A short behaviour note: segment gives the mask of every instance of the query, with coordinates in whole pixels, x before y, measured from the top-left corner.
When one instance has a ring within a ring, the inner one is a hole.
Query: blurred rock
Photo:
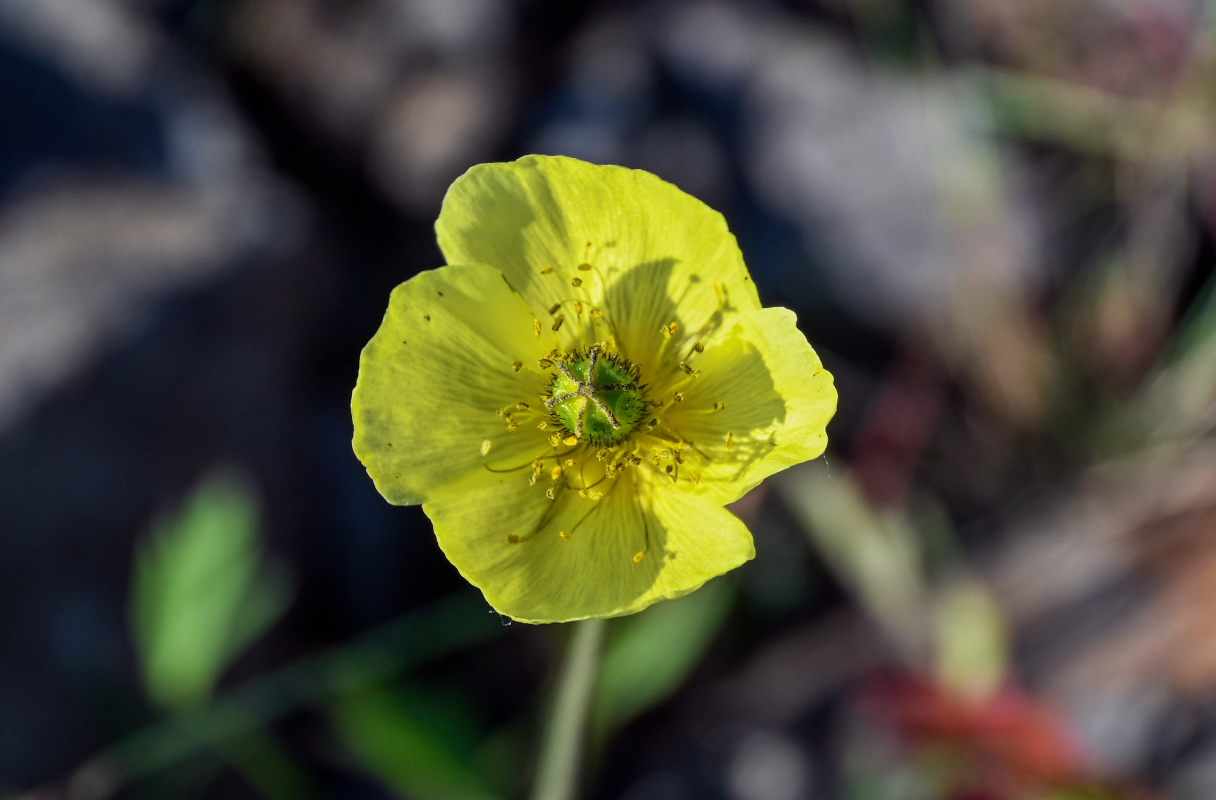
[[[142,311],[155,297],[291,244],[299,238],[300,204],[261,164],[258,149],[221,86],[203,74],[124,6],[103,0],[82,5],[55,0],[49,3],[6,4],[0,10],[9,25],[0,44],[29,79],[51,82],[90,100],[63,107],[26,105],[21,124],[26,136],[7,156],[11,165],[0,188],[0,430],[14,423],[35,399],[138,327]],[[14,103],[28,98],[28,83],[10,84]],[[75,126],[69,140],[63,127]]]

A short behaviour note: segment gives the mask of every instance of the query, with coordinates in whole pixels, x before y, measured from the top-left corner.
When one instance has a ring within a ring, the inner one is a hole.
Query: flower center
[[[570,353],[557,360],[545,406],[555,420],[577,439],[599,445],[611,446],[624,441],[643,419],[647,405],[643,388],[638,384],[639,370],[633,363],[620,356],[607,353],[597,344],[584,351]]]

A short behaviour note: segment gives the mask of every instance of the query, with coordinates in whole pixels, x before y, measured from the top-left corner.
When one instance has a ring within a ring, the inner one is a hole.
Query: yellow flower
[[[751,533],[724,507],[776,471],[822,454],[836,399],[833,383],[786,308],[762,308],[736,243],[720,214],[650,173],[556,157],[529,156],[514,162],[474,166],[449,188],[436,228],[447,266],[420,274],[394,289],[383,324],[364,350],[352,402],[355,451],[386,500],[403,505],[422,503],[445,554],[497,611],[523,622],[551,622],[634,613],[659,600],[678,597],[754,556]]]

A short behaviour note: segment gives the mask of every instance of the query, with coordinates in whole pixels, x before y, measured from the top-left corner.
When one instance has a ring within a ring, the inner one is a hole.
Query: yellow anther
[[[659,420],[656,418],[651,418],[647,423],[647,429],[652,432],[659,424]]]
[[[733,445],[733,432],[728,432],[726,439],[726,446],[729,450]]]
[[[564,463],[567,468],[572,467],[576,464],[575,459],[571,458],[567,458]]]
[[[593,269],[592,265],[588,263],[583,263],[578,265],[577,269],[581,271],[589,271]]]
[[[719,300],[721,300],[723,296],[724,290],[722,284],[715,282],[713,286],[714,291]]]
[[[520,401],[515,404],[515,408],[520,411],[529,410],[530,406],[528,403]]]
[[[547,420],[541,420],[537,426],[539,430],[544,431],[548,429]]]
[[[555,448],[561,443],[562,438],[560,434],[556,433],[549,436],[548,440],[551,446]]]
[[[633,561],[636,563],[641,563],[645,555],[644,551],[638,551],[633,557]]]
[[[554,332],[557,332],[561,327],[564,322],[565,316],[564,314],[559,314],[555,319],[551,327]]]
[[[542,368],[548,368],[553,366],[553,361],[548,358],[542,358],[538,360],[538,365]]]
[[[713,403],[713,411],[723,411],[725,408],[725,403],[721,401]]]
[[[677,403],[683,402],[684,396],[682,392],[677,391],[673,396],[673,401]]]
[[[508,432],[515,432],[519,430],[519,425],[513,422],[509,422],[507,426]]]
[[[688,365],[686,362],[680,362],[679,365],[682,370],[687,374],[691,376],[695,376],[700,374],[700,370],[697,370]]]
[[[563,471],[561,465],[555,465],[550,471],[550,480],[555,481],[559,479]]]
[[[662,327],[662,332],[665,337],[670,337],[675,335],[678,330],[678,322],[673,321]]]
[[[701,479],[701,473],[697,471],[691,471],[691,479],[694,484],[699,484]]]
[[[568,446],[573,446],[577,444],[579,440],[576,436],[570,435],[572,436],[568,436],[562,440],[562,443]]]
[[[575,307],[576,314],[580,316],[582,315],[584,308],[584,304],[580,301],[576,301],[574,305]]]
[[[481,444],[480,448],[480,452],[483,457],[487,455],[490,451],[492,446],[491,440],[485,439]]]
[[[603,497],[603,493],[597,490],[587,489],[581,489],[579,493],[581,497],[595,501],[600,499]]]
[[[572,536],[570,532],[563,530],[558,532],[558,536],[563,539],[568,541],[571,540]]]
[[[512,365],[514,371],[519,372],[524,364],[520,361],[515,361]]]
[[[596,454],[596,461],[603,461],[611,455],[611,451],[606,448],[601,448]]]
[[[540,336],[542,329],[541,323],[539,319],[534,319],[533,324],[534,332],[536,336]]]
[[[554,272],[554,267],[550,266],[546,266],[540,270],[540,274],[550,274]]]
[[[600,309],[596,308],[592,308],[589,313],[591,317],[595,318],[599,318],[603,316],[604,312]]]
[[[576,288],[581,287],[583,283],[582,279],[578,277],[571,278],[571,285]]]
[[[545,496],[550,500],[555,500],[556,496],[554,488],[551,486],[546,489]]]

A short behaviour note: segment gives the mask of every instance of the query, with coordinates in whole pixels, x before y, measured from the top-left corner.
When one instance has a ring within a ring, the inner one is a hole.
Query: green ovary
[[[552,415],[571,434],[584,441],[599,445],[614,445],[626,439],[644,417],[646,405],[643,391],[637,383],[637,370],[631,363],[620,357],[601,353],[596,347],[585,353],[576,353],[561,360],[565,368],[555,371],[548,402]],[[587,375],[594,363],[594,375]]]

